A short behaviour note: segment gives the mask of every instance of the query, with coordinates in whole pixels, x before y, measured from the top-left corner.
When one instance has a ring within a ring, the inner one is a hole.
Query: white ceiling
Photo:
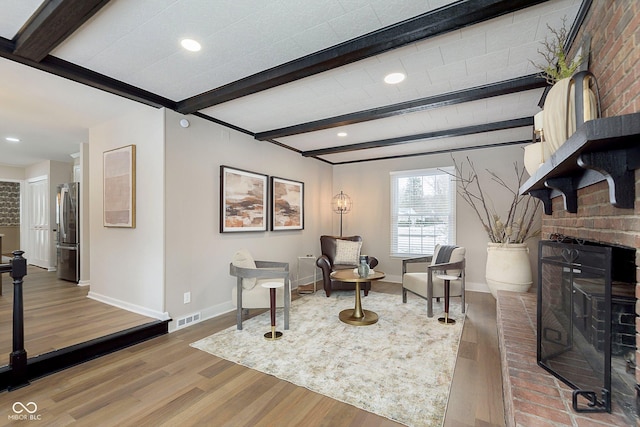
[[[112,0],[50,52],[51,56],[154,94],[176,103],[278,66],[450,4],[471,3],[442,0],[220,0],[162,0],[146,1]],[[256,133],[487,85],[537,73],[530,60],[539,61],[539,44],[549,33],[547,26],[560,27],[564,16],[571,26],[580,6],[581,0],[551,0],[404,46],[266,90],[200,109],[198,114]],[[6,53],[0,61],[0,164],[25,166],[46,159],[69,161],[69,154],[78,151],[78,144],[87,141],[89,127],[136,108],[148,108],[139,103],[14,62],[22,58]],[[300,152],[382,140],[534,116],[543,92],[541,88],[321,130],[276,138],[277,142]],[[404,143],[316,156],[333,164],[501,143],[519,142],[531,139],[531,126],[439,139],[417,139]],[[20,37],[20,29],[43,2],[35,0],[0,0],[0,35],[6,43]],[[196,53],[184,51],[178,42],[186,36],[199,40],[203,49]],[[407,79],[394,87],[381,81],[388,72],[405,72]],[[10,145],[3,139],[7,136],[19,136],[23,143]],[[349,133],[346,138],[337,137],[339,130]]]

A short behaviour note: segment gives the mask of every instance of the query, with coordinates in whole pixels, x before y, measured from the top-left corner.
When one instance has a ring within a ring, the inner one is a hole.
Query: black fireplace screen
[[[572,387],[574,411],[583,412],[611,412],[612,401],[631,417],[635,412],[635,351],[636,347],[635,306],[635,266],[628,263],[635,258],[635,251],[594,244],[584,244],[549,241],[541,241],[539,247],[539,276],[537,318],[537,350],[538,364]]]

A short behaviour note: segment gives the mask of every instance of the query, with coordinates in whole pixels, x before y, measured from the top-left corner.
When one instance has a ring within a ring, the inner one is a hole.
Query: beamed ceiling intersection
[[[304,156],[339,164],[319,157],[323,155],[399,145],[415,141],[455,137],[530,126],[534,123],[531,116],[428,132],[424,132],[308,150],[294,148],[280,140],[286,137],[389,118],[543,88],[547,85],[545,80],[532,74],[474,87],[328,117],[269,130],[251,130],[221,120],[203,110],[278,87],[403,47],[543,3],[548,0],[469,0],[459,1],[330,47],[181,100],[173,100],[51,55],[52,51],[109,3],[109,0],[58,0],[44,3],[11,41],[0,37],[0,56],[68,79],[155,107],[163,107],[185,114],[192,114],[253,136],[256,140],[267,141],[294,150]],[[529,140],[520,140],[482,145],[477,148],[523,143]],[[476,148],[471,146],[428,152],[433,153]],[[395,156],[378,156],[374,158],[405,157],[401,154]],[[588,2],[584,2],[581,9],[588,9]]]

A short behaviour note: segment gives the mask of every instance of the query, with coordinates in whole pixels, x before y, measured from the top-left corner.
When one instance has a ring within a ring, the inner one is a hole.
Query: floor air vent
[[[181,318],[177,319],[177,329],[183,328],[195,323],[199,322],[201,318],[201,313],[197,312]]]

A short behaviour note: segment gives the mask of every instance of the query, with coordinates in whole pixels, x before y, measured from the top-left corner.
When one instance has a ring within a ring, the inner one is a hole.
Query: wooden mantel
[[[577,190],[602,181],[607,180],[609,187],[609,196],[611,204],[620,208],[633,208],[635,197],[635,169],[640,168],[640,113],[597,119],[585,122],[520,188],[520,194],[529,194],[543,201],[545,215],[552,215],[551,199],[559,194],[563,196],[565,209],[572,213],[577,213]]]

